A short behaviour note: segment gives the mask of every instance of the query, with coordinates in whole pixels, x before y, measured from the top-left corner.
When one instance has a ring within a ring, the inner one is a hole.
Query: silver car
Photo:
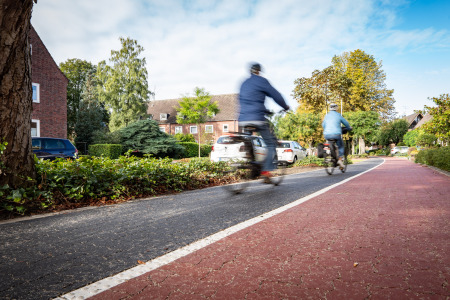
[[[281,163],[287,163],[292,164],[299,160],[303,159],[307,156],[307,152],[305,148],[304,148],[299,144],[295,141],[289,141],[281,140],[283,141],[278,141],[278,144],[276,149],[277,153],[278,161]]]
[[[221,136],[213,146],[210,157],[211,161],[215,162],[224,161],[233,161],[248,160],[248,156],[247,158],[246,155],[245,147],[243,142],[238,142],[229,135],[224,135],[226,136]],[[252,141],[254,148],[256,161],[264,161],[267,154],[267,149],[266,145],[261,137],[257,136],[249,136],[248,138]]]

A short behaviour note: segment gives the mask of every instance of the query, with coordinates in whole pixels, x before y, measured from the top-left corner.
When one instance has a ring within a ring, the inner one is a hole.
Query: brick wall
[[[32,54],[31,58],[32,64],[32,82],[39,84],[40,90],[40,103],[33,103],[32,119],[39,120],[40,124],[40,137],[50,137],[67,138],[67,88],[68,80],[57,65],[41,40],[33,28],[30,30],[30,41],[32,48]]]

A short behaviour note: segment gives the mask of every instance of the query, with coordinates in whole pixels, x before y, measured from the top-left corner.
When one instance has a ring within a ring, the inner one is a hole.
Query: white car
[[[215,162],[224,161],[231,161],[248,160],[245,150],[243,142],[237,142],[233,140],[231,135],[226,135],[218,138],[217,142],[213,145],[210,157],[211,161]],[[249,136],[254,146],[255,152],[255,157],[256,161],[264,161],[267,154],[267,149],[266,145],[261,137],[257,136]]]
[[[405,146],[396,146],[391,149],[391,154],[395,154],[399,153],[404,154],[408,153],[408,151],[409,147]]]
[[[304,148],[295,141],[289,141],[281,140],[283,141],[278,141],[278,144],[276,150],[279,163],[287,163],[292,164],[299,160],[303,159],[307,156],[307,152],[305,148]]]

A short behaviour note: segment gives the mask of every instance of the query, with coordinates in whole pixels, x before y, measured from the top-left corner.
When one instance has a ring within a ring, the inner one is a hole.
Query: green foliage
[[[434,145],[436,143],[437,139],[437,138],[435,135],[427,133],[421,133],[417,138],[416,142],[418,146],[426,147],[430,147]]]
[[[113,159],[118,158],[122,153],[122,149],[123,149],[122,145],[118,144],[95,144],[89,146],[89,154],[92,156],[96,156],[100,157],[102,156],[107,157]]]
[[[311,167],[318,166],[324,166],[324,159],[322,158],[318,158],[318,157],[313,155],[309,155],[309,156],[301,160],[299,160],[293,165],[296,166],[313,166]]]
[[[67,61],[60,64],[59,66],[61,70],[69,80],[67,87],[67,132],[69,137],[73,136],[75,132],[75,125],[77,121],[77,115],[82,97],[83,89],[85,85],[88,75],[96,72],[96,67],[89,62],[83,60],[77,59],[68,59]]]
[[[196,143],[195,138],[193,134],[186,134],[178,133],[174,135],[174,138],[181,142],[191,142]]]
[[[216,102],[211,103],[211,95],[202,88],[196,87],[194,90],[194,97],[185,96],[179,103],[179,107],[176,108],[177,112],[177,123],[182,124],[197,124],[205,123],[209,119],[219,112],[218,104],[216,100]],[[199,157],[201,151],[200,147],[201,141],[201,127],[197,125],[198,131],[199,147],[197,152]]]
[[[122,128],[146,115],[147,105],[151,93],[148,89],[147,77],[148,77],[145,58],[138,58],[144,49],[135,40],[120,37],[122,48],[118,51],[111,50],[110,67],[105,61],[101,61],[97,68],[97,77],[99,80],[99,100],[105,104],[107,109],[112,111],[109,126],[112,131]]]
[[[120,144],[121,142],[122,137],[121,136],[120,131],[108,132],[110,131],[106,128],[98,130],[97,130],[93,132],[92,137],[92,142],[95,144]]]
[[[277,120],[277,135],[279,139],[292,140],[300,142],[304,146],[308,145],[310,147],[315,143],[322,140],[322,136],[321,117],[319,114],[307,113],[300,113],[289,113],[282,117]]]
[[[398,119],[389,123],[384,124],[378,134],[377,140],[379,144],[387,146],[392,143],[397,144],[402,141],[403,137],[408,131],[409,125],[406,120],[402,119]]]
[[[188,158],[198,156],[198,144],[194,142],[179,142],[180,145],[184,147],[183,157]],[[209,155],[212,149],[211,145],[201,145],[201,157],[209,157]]]
[[[183,151],[183,147],[179,145],[175,138],[165,133],[160,131],[157,121],[151,120],[142,120],[133,123],[126,127],[121,129],[120,132],[122,140],[121,144],[124,146],[124,151],[130,150],[138,150],[146,154],[151,154],[156,157],[169,157],[176,158],[180,157]]]
[[[425,164],[436,167],[443,170],[450,172],[450,147],[450,146],[423,150],[419,151],[415,158],[415,162]]]
[[[443,94],[438,98],[434,97],[430,99],[437,105],[434,107],[425,107],[432,116],[432,120],[424,124],[424,129],[427,133],[435,135],[438,138],[444,143],[450,142],[450,94]]]
[[[420,133],[420,131],[416,129],[417,130],[413,130],[409,131],[404,135],[403,140],[406,146],[410,147],[418,145],[417,144],[417,138],[419,137]]]
[[[54,161],[42,160],[36,160],[37,178],[37,183],[28,188],[12,189],[8,186],[0,186],[0,212],[7,211],[18,214],[23,214],[27,212],[45,211],[59,206],[68,207],[75,207],[87,205],[94,202],[105,201],[111,199],[122,200],[139,197],[206,187],[220,180],[221,171],[228,168],[227,164],[210,162],[209,159],[193,159],[188,162],[173,163],[172,159],[141,158],[120,156],[117,160],[104,157],[85,157],[75,160],[68,160],[58,159]]]

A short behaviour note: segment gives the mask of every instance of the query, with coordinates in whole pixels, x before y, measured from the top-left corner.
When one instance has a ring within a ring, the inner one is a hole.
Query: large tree
[[[31,139],[32,86],[31,75],[31,57],[29,39],[30,23],[33,4],[33,0],[2,0],[0,7],[0,131],[0,144],[7,145],[0,157],[0,185],[9,184],[12,188],[32,183],[28,180],[35,178],[35,171]]]
[[[367,141],[372,142],[376,140],[377,133],[379,128],[381,124],[379,116],[376,112],[372,111],[358,111],[354,112],[349,112],[344,114],[344,116],[349,122],[353,129],[351,134],[355,143],[357,139],[359,143],[359,154],[365,153],[365,142]],[[352,147],[352,154],[355,154],[354,147]],[[351,145],[354,146],[354,143]]]
[[[199,149],[198,153],[200,158],[201,152],[201,129],[199,124],[204,123],[209,119],[219,112],[219,110],[217,102],[211,102],[211,95],[202,88],[196,87],[194,90],[194,97],[184,96],[179,103],[179,107],[176,108],[177,112],[177,122],[180,124],[196,124],[198,130],[197,134],[198,138]]]
[[[69,80],[67,88],[67,132],[68,136],[72,138],[74,137],[75,125],[77,121],[77,114],[80,107],[82,96],[83,90],[85,86],[88,75],[96,72],[96,66],[95,66],[89,62],[79,59],[69,59],[65,62],[60,64],[60,69],[66,76]]]
[[[322,140],[322,132],[321,123],[322,119],[320,114],[308,113],[300,113],[288,113],[283,117],[277,120],[276,128],[277,132],[277,136],[281,139],[292,140],[300,142],[304,146],[308,145],[309,148],[313,148],[314,144]]]
[[[105,103],[107,109],[111,110],[111,116],[109,124],[111,131],[117,130],[146,116],[146,114],[150,93],[147,80],[148,76],[145,58],[138,57],[144,49],[133,39],[120,37],[122,48],[118,51],[112,50],[110,61],[111,65],[107,65],[105,61],[100,62],[97,69],[97,77],[99,80],[99,98],[101,102]]]
[[[437,105],[433,107],[427,106],[425,107],[432,116],[432,120],[429,122],[424,124],[424,128],[426,132],[433,134],[440,139],[442,143],[447,144],[450,142],[450,94],[443,94],[438,98],[434,97],[428,99],[433,101]]]

